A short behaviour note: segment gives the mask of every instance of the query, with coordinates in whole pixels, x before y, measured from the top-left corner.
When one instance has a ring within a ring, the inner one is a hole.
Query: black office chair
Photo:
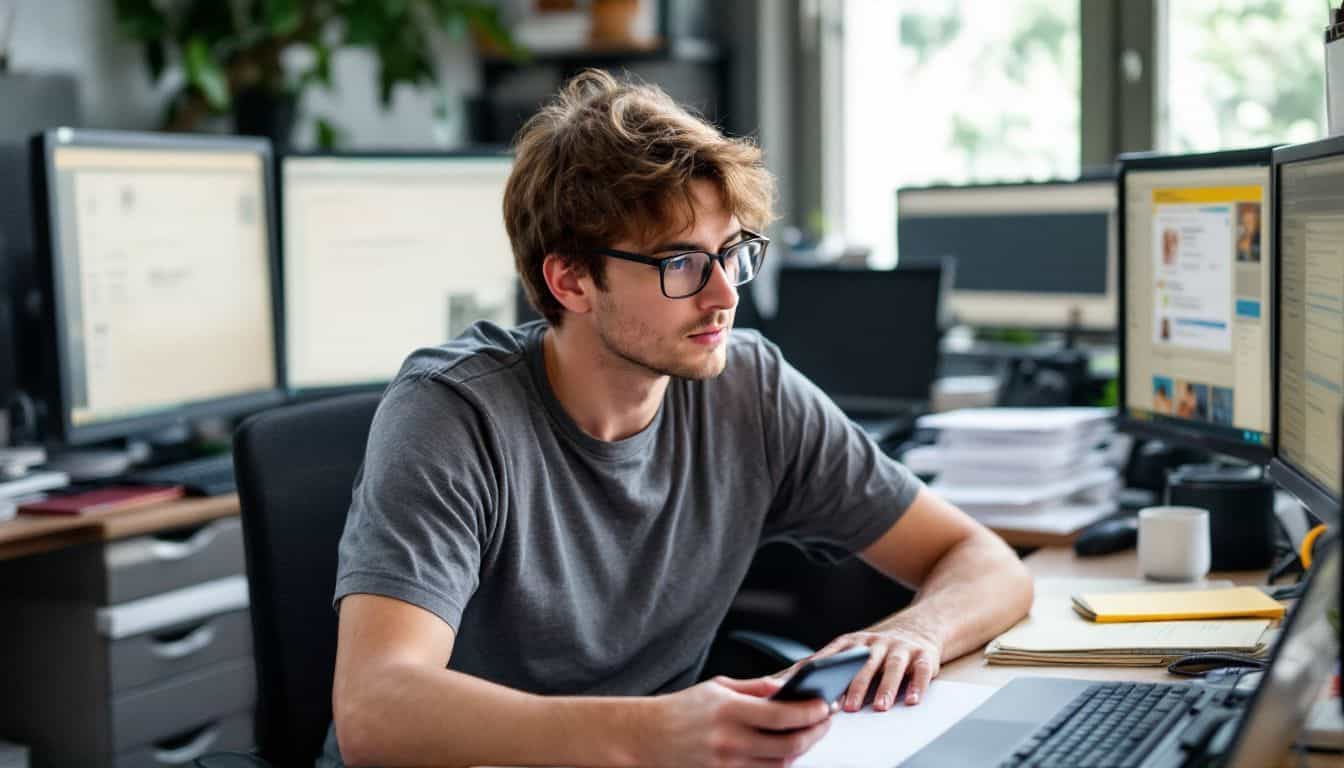
[[[380,393],[351,395],[282,407],[250,417],[239,428],[234,439],[234,458],[246,554],[258,689],[256,724],[257,755],[213,754],[196,761],[203,768],[236,768],[240,766],[311,766],[321,750],[331,717],[331,697],[336,649],[337,616],[331,605],[335,584],[338,545],[350,503],[354,478],[362,462],[370,426]]]
[[[199,768],[255,768],[259,766],[311,766],[320,753],[332,715],[331,700],[337,637],[337,616],[331,605],[335,587],[338,546],[348,511],[354,479],[363,459],[369,430],[380,394],[353,395],[281,407],[249,418],[239,428],[234,439],[235,474],[240,498],[249,583],[258,692],[256,719],[257,754],[215,753],[196,760]],[[748,632],[731,633],[736,643],[772,658],[776,668],[808,655],[811,649],[776,637]]]

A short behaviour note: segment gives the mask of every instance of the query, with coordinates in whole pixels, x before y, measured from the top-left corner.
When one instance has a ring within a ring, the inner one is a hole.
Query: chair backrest
[[[311,764],[321,749],[330,718],[338,619],[331,605],[335,585],[338,545],[352,497],[352,486],[364,456],[370,425],[381,394],[352,395],[281,407],[251,417],[240,426],[234,438],[235,473],[241,505],[258,684],[257,743],[261,756],[278,765]]]

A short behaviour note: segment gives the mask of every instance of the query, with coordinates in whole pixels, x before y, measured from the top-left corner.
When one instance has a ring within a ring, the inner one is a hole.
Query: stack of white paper
[[[1120,484],[1117,470],[1109,466],[1100,445],[1112,434],[1111,410],[1099,408],[998,408],[970,409],[921,417],[918,426],[939,430],[936,445],[910,451],[904,460],[916,473],[937,475],[932,487],[943,497],[994,528],[1067,535],[1115,511],[1113,497]]]

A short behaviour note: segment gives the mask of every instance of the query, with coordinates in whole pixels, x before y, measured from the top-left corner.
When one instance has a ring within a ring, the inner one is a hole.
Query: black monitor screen
[[[1084,326],[1110,329],[1114,324],[1114,291],[1112,285],[1112,218],[1115,207],[1114,184],[1107,182],[1024,184],[965,187],[908,188],[898,191],[897,241],[901,266],[945,263],[950,257],[956,265],[951,298],[953,315],[971,325],[1034,327]]]
[[[941,267],[918,267],[893,270],[865,270],[782,268],[778,279],[778,315],[769,322],[769,337],[779,345],[786,359],[850,412],[879,412],[902,405],[927,403],[938,363]]]
[[[44,235],[48,245],[59,375],[60,428],[66,442],[75,443],[125,436],[197,416],[235,414],[279,399],[273,285],[274,256],[268,144],[261,140],[176,137],[143,134],[83,133],[60,129],[41,138]]]

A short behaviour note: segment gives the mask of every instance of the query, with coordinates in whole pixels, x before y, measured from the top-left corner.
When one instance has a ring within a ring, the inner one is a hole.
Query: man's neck
[[[583,432],[599,440],[614,441],[629,437],[645,429],[656,416],[670,377],[656,374],[612,354],[594,335],[572,329],[551,327],[544,333],[543,346],[546,373],[552,390],[564,409]]]

